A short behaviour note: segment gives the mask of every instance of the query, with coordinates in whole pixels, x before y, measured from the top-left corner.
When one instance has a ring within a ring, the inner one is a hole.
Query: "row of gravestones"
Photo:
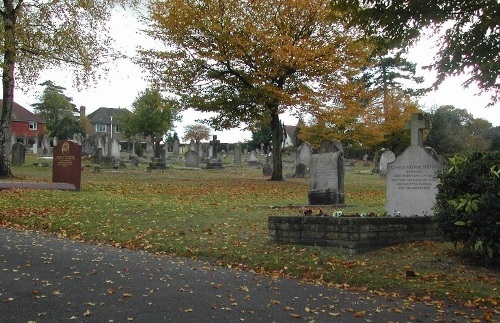
[[[424,119],[422,114],[414,114],[408,127],[411,131],[411,146],[387,166],[386,211],[391,216],[429,216],[433,214],[438,182],[437,173],[443,171],[445,166],[443,159],[438,156],[433,149],[423,146],[423,129],[429,128],[428,122]],[[310,174],[310,187],[308,199],[310,205],[337,205],[344,204],[344,177],[345,173],[343,149],[339,142],[325,141],[320,146],[318,154],[311,155],[309,164]],[[64,182],[73,181],[79,190],[80,185],[79,178],[75,178],[75,172],[81,173],[81,146],[73,142],[67,141],[58,144],[54,152],[53,182]],[[217,141],[215,136],[212,144],[217,145]]]

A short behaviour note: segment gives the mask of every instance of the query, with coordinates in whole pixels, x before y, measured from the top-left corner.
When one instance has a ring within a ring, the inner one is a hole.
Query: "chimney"
[[[82,118],[86,116],[86,108],[85,106],[81,106],[80,109],[80,118]]]

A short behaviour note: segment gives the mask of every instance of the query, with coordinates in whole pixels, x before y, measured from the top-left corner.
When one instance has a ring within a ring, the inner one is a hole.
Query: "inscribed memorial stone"
[[[81,153],[82,149],[80,145],[71,141],[61,141],[53,150],[53,167],[52,182],[57,183],[67,183],[75,185],[76,190],[80,190],[81,180]]]
[[[429,123],[424,120],[422,114],[414,114],[411,123],[411,141],[412,145],[405,150],[394,162],[388,164],[386,182],[387,180],[387,191],[386,211],[389,215],[398,216],[430,216],[434,214],[433,209],[436,199],[438,179],[436,175],[444,169],[444,162],[435,152],[432,148],[423,148],[423,129],[429,128]]]
[[[310,190],[308,196],[310,206],[311,205],[321,205],[344,204],[344,177],[345,173],[343,151],[339,143],[328,142],[321,145],[320,151],[325,152],[325,153],[316,154],[311,156],[310,165]],[[329,151],[334,149],[340,149],[337,151]]]

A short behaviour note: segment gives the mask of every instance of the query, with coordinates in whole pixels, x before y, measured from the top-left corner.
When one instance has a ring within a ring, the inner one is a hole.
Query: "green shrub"
[[[449,159],[449,171],[439,175],[440,180],[435,211],[435,217],[442,232],[456,243],[463,243],[464,247],[484,256],[489,263],[498,265],[500,254],[500,151],[485,153],[474,153],[462,156],[456,156]]]

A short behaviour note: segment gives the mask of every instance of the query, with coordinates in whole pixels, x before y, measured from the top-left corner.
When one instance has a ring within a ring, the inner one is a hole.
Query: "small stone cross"
[[[423,114],[421,113],[414,113],[412,116],[411,122],[406,124],[405,125],[405,129],[411,129],[411,146],[419,146],[423,147],[423,130],[429,128],[430,124],[429,120],[425,120]]]
[[[218,145],[220,144],[220,140],[217,140],[217,135],[213,135],[213,140],[209,142],[213,147],[212,157],[213,159],[217,159],[217,155]]]

